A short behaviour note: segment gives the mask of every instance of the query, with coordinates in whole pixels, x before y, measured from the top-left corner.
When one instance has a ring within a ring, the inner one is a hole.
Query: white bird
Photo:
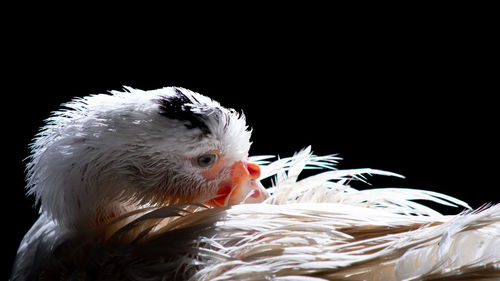
[[[40,217],[22,240],[10,280],[462,280],[470,277],[476,280],[500,280],[500,205],[454,216],[443,216],[435,211],[410,200],[421,199],[449,205],[468,207],[466,203],[445,195],[429,191],[398,188],[359,191],[349,186],[349,180],[364,180],[364,174],[399,175],[372,169],[337,170],[333,167],[338,158],[334,156],[313,156],[308,148],[291,157],[268,162],[268,156],[248,157],[250,133],[243,115],[206,97],[182,88],[170,87],[151,91],[130,89],[76,99],[51,116],[31,146],[32,153],[27,166],[27,188],[40,204]],[[302,169],[320,168],[328,170],[298,181]],[[274,186],[265,190],[258,180],[274,176]]]

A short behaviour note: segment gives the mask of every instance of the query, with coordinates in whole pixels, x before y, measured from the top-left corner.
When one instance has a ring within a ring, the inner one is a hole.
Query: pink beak
[[[239,161],[234,163],[231,169],[230,179],[220,184],[217,194],[219,196],[205,203],[214,207],[229,206],[242,203],[258,203],[263,201],[270,196],[258,179],[260,176],[260,168],[257,164],[244,161]]]

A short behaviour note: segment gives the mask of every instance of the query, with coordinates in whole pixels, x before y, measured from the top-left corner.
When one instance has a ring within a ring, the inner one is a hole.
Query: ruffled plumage
[[[358,190],[350,186],[352,180],[367,181],[367,175],[401,176],[395,173],[368,168],[337,170],[334,166],[340,158],[334,155],[314,156],[308,147],[291,157],[271,160],[270,156],[248,157],[251,133],[242,114],[224,107],[207,97],[183,88],[168,87],[145,92],[127,87],[122,93],[117,91],[75,99],[53,113],[32,143],[27,166],[27,189],[40,205],[40,216],[21,242],[11,278],[17,280],[340,280],[457,280],[471,278],[478,280],[500,280],[500,204],[474,211],[463,201],[432,191],[398,188],[379,188]],[[450,206],[459,206],[469,210],[455,216],[446,216],[414,200],[425,200]],[[308,169],[321,169],[319,173],[305,177],[300,173]],[[265,190],[259,181],[271,177],[272,186]]]
[[[219,208],[209,208],[197,203],[136,210],[120,217],[96,232],[64,234],[56,245],[39,243],[40,248],[48,247],[41,267],[42,279],[50,280],[54,276],[66,280],[279,280],[456,280],[498,280],[500,276],[500,204],[451,216],[445,216],[421,204],[411,201],[416,199],[433,201],[437,203],[469,208],[465,202],[436,192],[399,188],[358,190],[349,186],[349,181],[356,179],[366,180],[364,175],[400,176],[393,173],[371,169],[336,170],[334,166],[338,158],[334,156],[313,156],[308,148],[291,157],[265,163],[269,158],[264,156],[251,158],[262,165],[262,178],[275,176],[271,197],[261,204],[245,204]],[[300,171],[312,168],[328,169],[321,173],[299,180]]]

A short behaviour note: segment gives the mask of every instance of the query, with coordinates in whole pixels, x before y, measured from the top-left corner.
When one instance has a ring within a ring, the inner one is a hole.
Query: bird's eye
[[[203,167],[207,167],[215,163],[216,159],[217,159],[217,155],[212,153],[209,153],[202,155],[197,158],[197,162],[198,166]]]

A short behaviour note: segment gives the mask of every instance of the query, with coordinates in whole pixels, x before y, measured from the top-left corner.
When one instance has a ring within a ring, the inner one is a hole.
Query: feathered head
[[[156,90],[145,91],[128,88],[123,92],[113,91],[108,94],[99,94],[77,99],[63,105],[65,109],[53,113],[32,143],[28,166],[27,185],[29,194],[34,194],[41,205],[41,210],[58,222],[69,227],[76,227],[97,225],[138,206],[163,205],[181,202],[203,202],[213,206],[231,205],[243,202],[260,202],[268,195],[258,181],[260,171],[258,166],[247,161],[251,135],[243,115],[231,109],[227,109],[211,99],[183,88],[168,87]]]

